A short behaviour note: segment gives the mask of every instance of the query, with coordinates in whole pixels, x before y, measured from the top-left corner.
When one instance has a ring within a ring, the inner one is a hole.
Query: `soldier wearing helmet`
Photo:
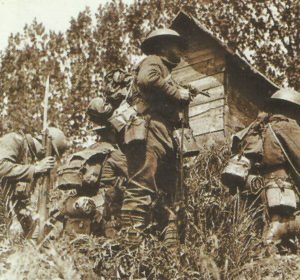
[[[124,141],[126,145],[126,155],[128,164],[129,182],[125,194],[122,209],[122,221],[124,228],[131,228],[132,236],[138,237],[149,224],[154,201],[156,201],[159,193],[164,193],[166,203],[170,204],[171,198],[174,193],[176,181],[176,155],[171,132],[179,126],[178,110],[182,104],[188,104],[190,98],[189,91],[178,86],[173,80],[171,76],[172,69],[177,66],[180,61],[183,48],[183,39],[176,31],[164,28],[152,31],[141,44],[141,49],[147,56],[136,68],[131,94],[127,98],[128,103],[137,110],[137,114],[131,118],[124,132]]]
[[[299,119],[300,103],[300,93],[290,88],[283,88],[275,92],[271,97],[266,106],[266,110],[259,113],[257,119],[245,129],[233,136],[232,152],[233,156],[228,165],[224,170],[222,177],[223,183],[232,188],[238,187],[255,197],[260,196],[262,202],[266,209],[265,224],[265,228],[264,232],[267,243],[272,243],[281,240],[290,233],[300,233],[300,217],[295,216],[296,211],[299,210],[300,155],[300,128],[298,123]],[[247,165],[247,170],[242,170]],[[240,164],[242,161],[247,164]]]
[[[66,232],[84,233],[102,235],[112,238],[120,224],[119,219],[123,196],[123,190],[127,177],[127,165],[126,158],[117,145],[116,135],[115,131],[109,124],[108,119],[111,115],[113,110],[109,103],[102,97],[96,97],[91,100],[87,109],[87,117],[96,125],[92,130],[97,133],[100,139],[94,144],[76,154],[88,154],[95,159],[87,166],[85,165],[88,160],[82,161],[82,166],[77,170],[82,180],[77,184],[66,184],[67,180],[62,180],[64,183],[58,185],[59,188],[64,190],[69,189],[75,189],[76,194],[72,196],[68,196],[62,203],[63,207],[60,210],[60,216],[64,215],[64,227]],[[81,214],[86,212],[85,207],[80,201],[87,201],[95,206],[93,213],[88,212],[83,218]],[[78,219],[81,218],[90,225],[83,229],[78,225],[83,221]],[[63,166],[58,172],[60,178],[64,176],[65,167]],[[96,178],[96,180],[89,179],[88,184],[84,178]],[[73,210],[75,204],[77,204],[75,214]],[[85,170],[83,175],[80,171]],[[70,164],[67,160],[67,167]],[[99,158],[99,154],[104,155]],[[99,165],[99,169],[94,167]]]
[[[49,157],[43,158],[43,149],[39,137],[35,138],[29,134],[25,134],[22,132],[13,132],[5,135],[0,138],[0,169],[1,191],[1,199],[6,203],[12,200],[18,202],[15,206],[15,211],[25,234],[27,233],[30,227],[30,217],[25,217],[21,214],[22,210],[25,205],[17,199],[22,196],[26,202],[29,198],[21,183],[29,183],[33,185],[37,178],[54,167],[55,163],[54,155]],[[61,155],[65,150],[67,148],[66,139],[62,131],[53,127],[49,127],[49,133],[53,140],[54,150]],[[36,160],[41,160],[37,162]]]

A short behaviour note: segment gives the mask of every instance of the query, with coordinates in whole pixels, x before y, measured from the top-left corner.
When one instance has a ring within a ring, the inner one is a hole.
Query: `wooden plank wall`
[[[173,70],[172,75],[176,81],[183,85],[189,84],[198,89],[208,93],[209,97],[199,95],[191,102],[189,115],[190,119],[190,125],[197,139],[203,139],[203,135],[207,140],[207,136],[215,134],[220,138],[220,132],[224,132],[224,107],[225,103],[224,92],[225,55],[223,50],[210,38],[205,34],[201,34],[198,29],[196,34],[187,36],[188,44],[188,48],[181,63]]]

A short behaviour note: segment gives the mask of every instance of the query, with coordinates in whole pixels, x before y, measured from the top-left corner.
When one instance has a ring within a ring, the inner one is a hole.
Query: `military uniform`
[[[0,138],[0,168],[1,194],[2,198],[6,203],[10,202],[14,205],[13,209],[16,214],[26,236],[29,232],[32,224],[31,210],[30,212],[27,207],[30,203],[30,192],[34,186],[39,175],[44,173],[54,167],[55,160],[52,156],[48,156],[34,165],[35,160],[43,156],[41,143],[30,135],[20,131],[7,134]],[[67,147],[66,139],[62,131],[53,127],[49,127],[48,130],[53,148],[58,155],[63,153]],[[21,185],[21,183],[29,183],[29,185]]]
[[[100,137],[100,141],[89,147],[72,155],[66,163],[58,171],[58,187],[63,190],[70,189],[76,189],[75,195],[67,197],[62,203],[59,216],[65,216],[65,228],[66,232],[102,234],[112,238],[112,233],[118,226],[120,211],[123,199],[123,191],[128,175],[126,158],[117,145],[114,131],[107,121],[113,111],[111,105],[102,97],[97,97],[92,99],[87,108],[87,115],[92,122],[98,126],[92,128]],[[80,227],[81,223],[85,224],[85,228]],[[95,211],[91,211],[92,205],[95,207]],[[112,229],[107,231],[108,228]]]
[[[35,169],[34,165],[28,164],[20,164],[23,163],[28,163],[31,158],[29,151],[28,145],[25,136],[18,133],[13,132],[5,135],[0,138],[0,177],[3,182],[7,181],[14,182],[31,182],[34,177],[34,173]]]
[[[261,200],[266,207],[266,220],[267,226],[265,232],[266,241],[270,242],[281,238],[281,232],[287,233],[287,227],[292,228],[300,228],[297,222],[294,221],[294,215],[299,207],[300,151],[300,127],[296,120],[281,114],[261,112],[255,121],[246,128],[233,136],[232,151],[233,155],[238,155],[238,158],[234,157],[232,159],[238,159],[244,155],[249,161],[249,174],[255,177],[248,177],[244,187],[240,184],[244,188],[251,193],[260,194]],[[288,101],[290,105],[286,108],[291,108],[291,103],[290,94],[294,98],[299,94],[283,89],[275,93],[272,97],[277,101],[283,102],[278,108],[287,106]],[[241,174],[240,170],[235,171],[232,166],[233,173],[230,177],[225,171],[226,176],[222,177],[225,184],[230,185],[238,185],[237,174]],[[262,178],[259,189],[256,188],[257,182],[257,178]],[[238,169],[243,169],[247,164],[239,165]],[[271,108],[275,111],[274,107],[275,103],[271,103]]]
[[[151,55],[144,59],[137,68],[137,72],[134,84],[133,94],[127,101],[138,110],[138,117],[145,119],[146,133],[144,141],[133,141],[129,143],[126,149],[126,154],[128,165],[129,181],[127,189],[124,196],[124,201],[122,209],[122,216],[124,225],[126,226],[135,224],[141,228],[145,227],[149,221],[151,207],[159,192],[166,192],[169,200],[174,194],[176,183],[176,156],[174,144],[172,137],[172,132],[179,122],[179,116],[178,114],[181,100],[177,85],[173,82],[170,75],[172,69],[177,65],[167,60],[167,58],[155,55]],[[131,129],[138,129],[138,127],[134,127]]]
[[[5,204],[9,203],[14,204],[14,211],[25,233],[27,233],[31,225],[32,220],[29,214],[24,212],[29,203],[29,197],[25,189],[22,189],[18,194],[16,191],[17,184],[20,182],[29,183],[33,183],[34,180],[35,166],[28,163],[32,162],[32,155],[29,150],[28,140],[24,134],[12,132],[0,138],[0,168],[1,190],[1,198]]]
[[[104,234],[108,237],[113,237],[114,233],[110,230],[120,229],[120,214],[121,208],[123,201],[123,195],[124,189],[126,185],[128,176],[127,165],[127,161],[125,155],[121,152],[119,148],[108,143],[101,142],[96,144],[97,145],[110,144],[113,148],[107,159],[103,164],[101,172],[100,187],[96,196],[92,197],[96,203],[96,207],[103,208],[99,216],[99,217],[104,219]]]

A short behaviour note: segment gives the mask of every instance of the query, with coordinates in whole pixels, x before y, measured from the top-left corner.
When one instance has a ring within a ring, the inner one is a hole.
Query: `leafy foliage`
[[[299,255],[280,256],[275,254],[262,244],[258,217],[259,209],[242,201],[239,196],[231,197],[223,188],[219,179],[221,171],[229,155],[228,149],[224,147],[215,147],[209,151],[203,150],[198,158],[192,162],[187,170],[187,177],[185,182],[188,189],[187,228],[185,244],[170,249],[155,236],[150,235],[136,248],[130,247],[122,238],[110,239],[81,235],[74,238],[63,236],[46,244],[45,248],[40,248],[27,241],[17,241],[10,237],[0,243],[0,279],[69,279],[206,279],[283,279],[294,279],[300,272]]]
[[[249,0],[233,1],[228,0],[224,1],[214,0],[207,6],[204,13],[201,11],[196,11],[205,18],[204,24],[227,42],[230,47],[255,65],[257,69],[271,78],[280,85],[282,83],[294,87],[298,90],[300,89],[299,78],[300,74],[299,61],[299,3],[295,1],[270,0],[264,1],[253,1]]]
[[[0,128],[3,133],[12,130],[23,129],[29,132],[37,132],[42,128],[43,101],[45,82],[49,74],[52,94],[49,109],[49,123],[61,128],[74,140],[74,144],[80,144],[87,139],[88,124],[86,123],[85,110],[90,99],[103,93],[103,78],[108,71],[117,68],[131,69],[141,56],[139,47],[142,40],[149,31],[157,27],[168,26],[181,8],[198,19],[237,52],[252,62],[257,68],[280,84],[284,83],[299,89],[299,45],[297,30],[299,23],[299,12],[296,1],[271,0],[265,1],[222,1],[218,0],[208,1],[174,1],[168,0],[162,1],[138,0],[128,6],[121,1],[114,0],[104,5],[100,5],[94,23],[89,9],[80,12],[77,18],[72,18],[68,29],[65,33],[47,32],[43,24],[35,21],[25,26],[22,33],[13,34],[9,37],[8,46],[1,54],[0,75],[0,103],[1,119]]]

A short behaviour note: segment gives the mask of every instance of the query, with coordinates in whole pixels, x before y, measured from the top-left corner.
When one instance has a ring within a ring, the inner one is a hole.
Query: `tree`
[[[291,86],[298,90],[300,89],[300,85],[299,50],[300,46],[299,41],[300,10],[298,1],[274,0],[259,1],[243,0],[238,1],[222,0],[212,0],[205,9],[197,9],[196,14],[199,19],[207,19],[202,23],[212,30],[235,51],[244,57],[259,70],[280,85]]]
[[[60,127],[78,143],[85,141],[89,127],[85,115],[87,105],[91,98],[103,94],[104,84],[103,80],[108,71],[117,68],[123,68],[130,71],[132,67],[142,56],[139,46],[149,31],[158,27],[169,26],[177,13],[182,9],[194,16],[231,48],[280,85],[289,85],[299,90],[299,30],[299,11],[296,1],[276,0],[257,1],[247,0],[201,0],[174,0],[138,0],[127,6],[120,0],[115,0],[99,7],[96,16],[96,22],[94,26],[89,8],[79,13],[78,18],[72,18],[68,30],[64,33],[46,32],[42,24],[35,21],[30,25],[26,25],[22,34],[10,35],[8,47],[1,53],[0,76],[0,107],[2,119],[1,130],[5,131],[20,129],[30,132],[39,131],[42,125],[42,107],[46,77],[50,76],[51,91],[49,111],[50,124]]]
[[[55,58],[64,47],[62,36],[52,33],[46,35],[44,26],[34,20],[30,26],[26,25],[24,28],[24,33],[10,36],[8,46],[1,60],[0,77],[0,83],[2,95],[8,101],[5,107],[7,113],[4,121],[5,125],[1,125],[4,132],[11,129],[16,130],[21,129],[26,132],[30,132],[40,130],[42,126],[42,102],[44,97],[45,87],[45,82],[48,75],[57,82],[62,74],[60,71],[58,60]],[[49,104],[55,103],[57,92],[53,86]],[[53,115],[50,110],[49,116]]]

